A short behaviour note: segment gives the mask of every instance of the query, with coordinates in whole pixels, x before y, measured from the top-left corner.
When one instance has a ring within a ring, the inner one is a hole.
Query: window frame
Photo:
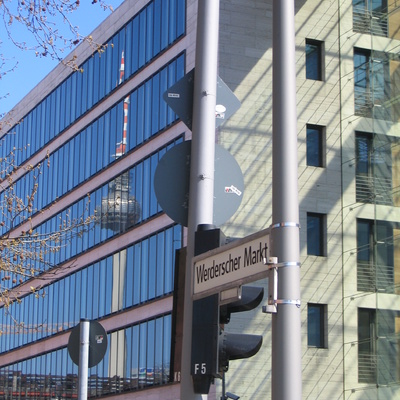
[[[325,142],[326,144],[326,127],[321,125],[307,124],[306,127],[306,160],[307,166],[320,167],[322,168],[326,166],[326,150],[325,152],[326,147]],[[312,148],[310,138],[311,140],[311,136],[312,130],[318,139],[317,148],[317,154],[315,158],[311,152]]]
[[[307,212],[307,255],[315,256],[319,256],[326,257],[327,255],[327,236],[326,229],[327,225],[326,220],[326,214],[317,213],[313,212]],[[314,240],[310,240],[310,230],[311,218],[313,218],[319,222],[317,227],[318,229],[318,234],[313,234],[312,236]],[[318,243],[317,247],[311,247],[314,246],[316,242]]]
[[[328,322],[327,313],[327,304],[315,303],[307,303],[307,343],[308,347],[327,349],[328,347],[327,326]],[[317,313],[312,315],[311,310],[315,310]],[[313,315],[318,318],[313,319],[311,318]],[[315,329],[314,325],[318,328],[319,329]]]
[[[319,40],[311,39],[306,39],[305,46],[305,59],[306,79],[310,80],[321,81],[325,81],[324,50],[324,42]],[[310,51],[311,45],[314,50]]]

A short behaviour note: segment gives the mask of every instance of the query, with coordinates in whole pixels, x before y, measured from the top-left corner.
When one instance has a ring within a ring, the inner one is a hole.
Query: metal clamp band
[[[300,228],[300,224],[296,222],[280,222],[270,226],[271,229],[282,227],[295,227]]]
[[[289,262],[291,261],[285,262],[283,262],[279,263],[274,261],[278,259],[275,257],[271,257],[269,261],[268,262],[265,258],[264,261],[264,265],[268,265],[268,269],[284,267],[291,267],[295,266],[300,267],[302,263],[298,262]]]
[[[299,262],[281,262],[283,263],[278,263],[272,266],[275,267],[281,267],[296,266],[300,267],[301,265],[301,263]]]
[[[278,299],[273,301],[274,304],[283,304],[295,305],[300,308],[301,302],[298,298],[298,300]]]

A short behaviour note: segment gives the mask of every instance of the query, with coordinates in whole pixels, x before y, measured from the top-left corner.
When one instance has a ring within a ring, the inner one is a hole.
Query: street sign
[[[189,191],[191,148],[191,141],[185,141],[173,147],[161,158],[156,169],[154,177],[154,187],[157,199],[165,213],[174,221],[184,226],[188,224]],[[224,223],[236,212],[240,205],[243,197],[244,185],[244,180],[240,167],[233,156],[227,150],[216,144],[215,151],[214,198],[213,207],[213,223],[218,226]]]
[[[264,278],[268,275],[268,266],[266,265],[270,257],[269,250],[269,228],[216,249],[202,254],[193,258],[194,277],[193,288],[193,299],[196,300],[227,289]]]
[[[185,124],[191,131],[192,127],[193,98],[194,86],[194,69],[193,69],[166,91],[163,95],[164,100]],[[228,119],[240,108],[241,104],[235,95],[223,81],[220,77],[217,77],[216,102],[215,119],[216,128]]]
[[[194,69],[193,69],[171,87],[163,94],[163,99],[168,105],[178,116],[185,124],[191,131],[192,125],[193,99],[194,83]]]
[[[107,334],[103,326],[99,322],[95,321],[90,321],[89,340],[89,356],[88,367],[90,368],[98,364],[103,358],[106,352],[107,348]],[[79,323],[71,332],[69,339],[67,348],[70,356],[72,360],[75,364],[79,366],[80,339],[80,335],[81,323]]]

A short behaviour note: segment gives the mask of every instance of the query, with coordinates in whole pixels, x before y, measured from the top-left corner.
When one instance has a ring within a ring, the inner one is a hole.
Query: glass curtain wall
[[[400,386],[400,318],[399,298],[400,294],[400,102],[400,49],[399,45],[400,7],[396,2],[389,2],[382,0],[353,0],[353,31],[370,35],[370,49],[354,48],[355,90],[355,115],[365,118],[363,126],[369,126],[366,131],[355,131],[356,187],[356,201],[361,204],[368,218],[357,218],[357,291],[368,300],[372,307],[358,307],[358,382],[365,385],[367,398],[380,398],[379,390],[398,390]],[[380,37],[388,38],[382,41]]]
[[[0,368],[0,398],[9,399],[77,398],[78,370],[64,348],[33,356],[24,349],[36,349],[37,341],[70,329],[82,318],[99,320],[157,299],[171,295],[174,283],[175,250],[182,246],[182,227],[174,225],[166,227],[159,226],[156,231],[103,259],[91,259],[92,264],[61,278],[49,273],[44,287],[20,294],[21,298],[0,310],[0,353],[18,348],[26,359]],[[91,54],[83,64],[32,110],[1,139],[2,160],[15,148],[15,165],[23,163],[126,81],[148,65],[159,55],[184,36],[186,28],[186,0],[151,0],[134,17],[104,44],[104,50]],[[28,174],[13,187],[23,199],[31,192],[37,178],[39,186],[32,213],[39,212],[50,203],[85,182],[120,157],[125,155],[163,131],[176,121],[176,116],[162,100],[162,93],[184,75],[184,54],[180,54],[103,114],[48,157],[40,172],[35,176]],[[100,182],[98,187],[26,234],[39,238],[74,221],[80,222],[91,221],[81,230],[73,230],[53,243],[54,248],[40,252],[40,258],[29,260],[20,259],[32,274],[28,277],[14,270],[5,282],[6,288],[18,290],[19,285],[56,267],[63,267],[63,263],[104,242],[160,215],[162,211],[154,194],[153,177],[160,158],[172,147],[183,140],[183,134],[162,147],[150,149],[151,153],[106,182]],[[168,383],[170,379],[171,339],[171,314],[161,312],[153,303],[151,315],[146,315],[138,324],[128,321],[122,330],[118,324],[108,332],[109,345],[104,359],[92,369],[89,384],[89,397],[99,397]],[[5,234],[10,227],[4,226],[0,234]],[[16,224],[28,217],[24,214]]]
[[[130,93],[127,111],[127,122],[126,133],[123,128],[124,118],[124,99],[122,99],[110,109],[54,152],[42,163],[40,170],[33,169],[16,182],[11,189],[20,199],[24,199],[32,193],[34,186],[38,185],[39,190],[34,198],[32,205],[33,212],[41,210],[67,193],[124,155],[130,152],[172,124],[177,118],[175,114],[162,99],[162,94],[172,85],[184,75],[184,55],[182,54],[161,69],[145,82]],[[13,222],[14,227],[29,216],[26,210],[18,214]],[[0,203],[5,202],[10,190],[5,190],[0,195]],[[0,233],[5,234],[10,227],[6,224],[0,227]],[[124,152],[118,155],[118,144],[124,142]]]
[[[118,375],[113,374],[116,368],[115,362],[121,362],[113,358],[109,346],[103,359],[97,366],[91,368],[88,383],[88,398],[110,395],[168,383],[170,374],[171,344],[171,315],[167,314],[126,328],[120,331],[113,332],[108,334],[108,344],[113,340],[113,335],[118,336],[123,344],[127,356],[121,371]],[[0,369],[0,398],[9,400],[30,399],[70,399],[77,398],[78,392],[78,366],[73,363],[65,347]]]
[[[118,86],[142,69],[163,51],[169,47],[185,34],[186,0],[153,0],[104,44],[104,51],[97,51],[82,64],[77,71],[72,74],[41,102],[15,125],[2,140],[0,154],[2,158],[8,156],[13,148],[22,150],[16,153],[16,165],[19,165],[29,158],[89,110]],[[121,80],[120,68],[123,57],[124,61],[124,73]]]
[[[41,259],[25,260],[21,261],[31,270],[34,276],[60,265],[71,258],[135,226],[144,222],[162,212],[155,195],[153,180],[156,168],[161,157],[171,148],[182,141],[182,136],[170,144],[144,159],[128,170],[123,172],[111,181],[106,183],[40,225],[34,228],[31,234],[41,237],[53,232],[65,221],[84,221],[95,215],[95,219],[81,230],[69,230],[52,245],[57,246],[58,251],[51,251],[50,242],[48,251],[43,251]],[[3,287],[8,288],[15,287],[30,278],[13,271],[9,280],[5,280]],[[116,188],[115,182],[120,180],[123,175],[129,176],[126,187]],[[120,199],[128,198],[132,206],[123,207],[124,203]]]
[[[20,298],[21,302],[15,302],[6,310],[1,310],[0,315],[0,352],[6,352],[40,339],[59,333],[72,328],[78,324],[81,318],[92,320],[102,318],[114,312],[125,310],[172,293],[174,284],[175,251],[182,246],[182,227],[177,225],[160,231],[128,247],[90,265],[64,278],[51,283],[43,288],[40,292],[40,296],[34,293]]]

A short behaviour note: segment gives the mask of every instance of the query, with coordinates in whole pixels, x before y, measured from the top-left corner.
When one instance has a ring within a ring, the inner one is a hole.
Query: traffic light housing
[[[193,302],[192,344],[192,358],[191,371],[195,393],[208,394],[210,386],[217,374],[218,370],[219,326],[218,294],[216,294]]]
[[[221,328],[219,336],[219,349],[218,372],[221,374],[228,371],[230,360],[242,359],[251,357],[257,353],[260,349],[262,344],[262,335],[228,333],[224,331],[224,325],[229,323],[231,314],[237,312],[242,312],[251,310],[257,307],[263,299],[264,291],[263,287],[243,286],[241,298],[238,300],[220,307],[220,319]]]
[[[224,327],[229,321],[231,313],[248,311],[257,307],[263,299],[264,289],[260,287],[242,286],[242,299],[220,306],[219,301],[219,294],[212,295],[193,302],[192,353],[192,374],[195,393],[207,394],[211,384],[215,378],[221,378],[224,373],[228,371],[230,361],[252,357],[258,352],[262,344],[262,335],[242,334],[225,332]]]
[[[208,394],[211,384],[215,378],[220,378],[229,369],[229,361],[251,357],[258,352],[262,344],[262,335],[238,334],[225,332],[224,327],[229,321],[232,313],[248,311],[254,309],[261,303],[264,293],[263,288],[247,286],[243,286],[241,292],[241,298],[228,304],[221,305],[219,299],[219,293],[197,300],[193,301],[192,349],[192,355],[191,372],[193,380],[194,392],[201,394]],[[208,229],[196,232],[195,245],[196,255],[218,247],[225,242],[225,237],[219,229]]]
[[[217,375],[218,367],[218,351],[219,329],[219,295],[216,294],[193,302],[192,329],[192,354],[191,371],[195,393],[208,394],[212,382]],[[219,247],[225,243],[225,236],[221,230],[216,228],[212,225],[200,225],[195,235],[195,256]]]

